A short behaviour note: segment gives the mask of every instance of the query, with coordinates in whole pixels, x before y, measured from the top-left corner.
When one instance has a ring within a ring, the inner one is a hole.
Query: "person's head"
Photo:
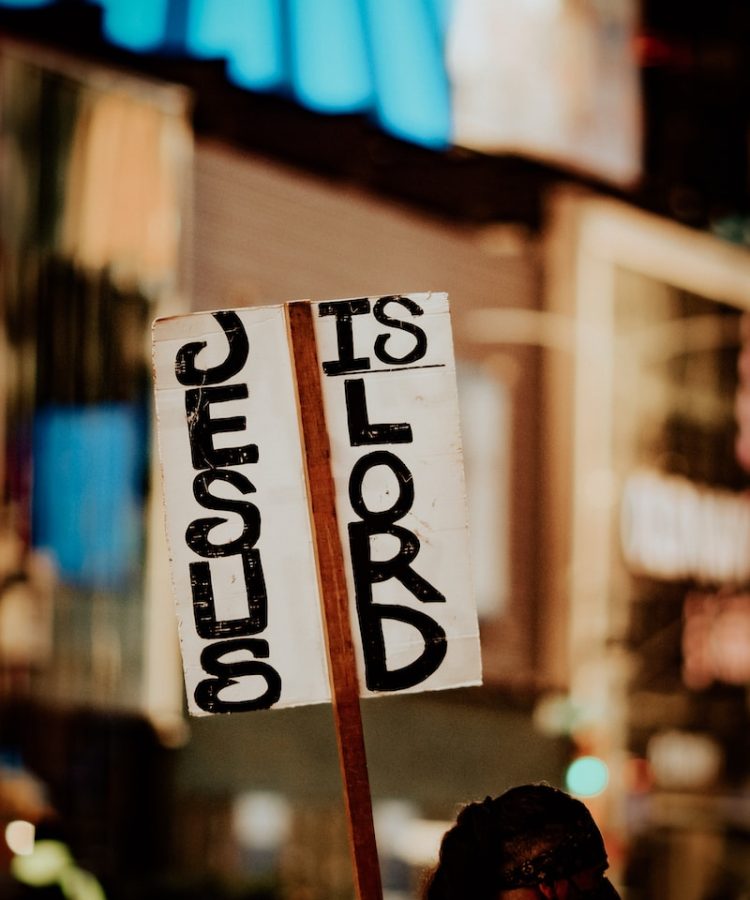
[[[465,806],[459,814],[455,824],[443,837],[438,864],[431,874],[424,891],[424,900],[560,900],[617,898],[618,894],[605,876],[608,860],[602,836],[586,806],[566,793],[545,784],[529,784],[512,788],[499,796]]]

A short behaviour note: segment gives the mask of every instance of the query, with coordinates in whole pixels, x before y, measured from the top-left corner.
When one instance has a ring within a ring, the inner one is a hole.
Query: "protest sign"
[[[296,409],[283,306],[160,319],[154,325],[156,403],[172,581],[177,609],[189,712],[196,715],[321,702],[330,697]]]
[[[173,585],[178,614],[189,711],[195,715],[242,711],[331,700],[333,704],[358,900],[382,900],[359,699],[360,695],[445,688],[479,683],[481,676],[477,619],[471,591],[466,508],[450,320],[446,294],[416,294],[222,311],[158,320],[154,323],[154,360],[157,415]]]
[[[189,710],[196,715],[323,702],[330,696],[315,553],[294,380],[293,351],[285,321],[293,304],[188,315],[158,320],[153,327],[157,414],[173,584],[178,613]],[[361,695],[476,685],[480,679],[478,631],[471,589],[464,486],[449,310],[446,294],[417,294],[308,303],[314,332],[304,337],[317,357],[335,498],[335,509]]]
[[[363,693],[418,691],[475,683],[480,679],[477,621],[472,594],[465,493],[452,340],[447,294],[423,294],[313,303],[312,307],[334,481],[341,540],[347,551],[347,577],[352,609],[352,622]]]

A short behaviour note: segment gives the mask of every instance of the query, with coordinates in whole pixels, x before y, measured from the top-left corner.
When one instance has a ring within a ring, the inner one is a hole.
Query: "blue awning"
[[[228,80],[247,90],[282,94],[318,114],[359,114],[370,115],[380,128],[398,138],[439,151],[452,145],[451,93],[444,52],[452,0],[88,0],[102,7],[102,36],[113,45],[136,53],[225,60]],[[0,0],[0,7],[33,9],[53,5],[59,0]]]

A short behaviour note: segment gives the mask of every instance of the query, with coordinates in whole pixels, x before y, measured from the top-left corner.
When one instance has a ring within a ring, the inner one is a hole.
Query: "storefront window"
[[[139,708],[148,705],[146,678],[150,665],[150,543],[159,533],[146,527],[151,501],[150,373],[147,351],[150,321],[181,288],[180,247],[191,140],[186,117],[187,99],[183,91],[128,79],[8,45],[1,48],[0,138],[3,146],[0,233],[3,257],[2,386],[3,413],[2,538],[0,617],[5,625],[0,664],[15,671],[16,683],[45,700]],[[17,640],[26,633],[39,635],[35,641]],[[179,710],[176,691],[170,706]]]

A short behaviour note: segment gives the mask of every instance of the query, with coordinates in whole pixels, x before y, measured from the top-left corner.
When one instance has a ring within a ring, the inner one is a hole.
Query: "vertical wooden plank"
[[[306,301],[296,301],[285,305],[293,360],[314,540],[328,654],[332,698],[346,806],[350,845],[358,900],[382,900],[382,893],[359,697],[358,679],[349,616],[343,550],[339,534],[335,502],[335,489],[330,464],[330,444],[326,427],[311,305]]]

